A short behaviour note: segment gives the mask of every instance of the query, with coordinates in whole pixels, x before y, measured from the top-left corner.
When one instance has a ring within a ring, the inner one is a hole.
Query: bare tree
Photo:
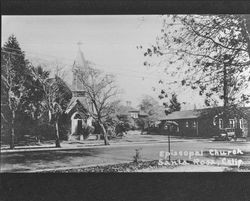
[[[115,99],[118,93],[117,85],[116,87],[115,82],[114,76],[109,74],[104,74],[102,71],[89,67],[83,71],[78,70],[78,76],[80,83],[81,83],[86,94],[86,98],[88,99],[89,105],[87,109],[89,113],[92,117],[100,126],[102,130],[105,145],[109,145],[107,133],[105,126],[106,121],[111,115],[115,113],[116,106],[120,102]]]
[[[146,95],[144,95],[141,100],[139,106],[140,111],[144,112],[146,115],[146,117],[141,118],[137,119],[137,123],[141,129],[142,134],[145,130],[146,129],[153,126],[164,114],[164,107],[159,105],[158,101],[153,98],[153,97]]]
[[[48,78],[44,79],[38,74],[34,71],[34,76],[41,84],[44,97],[40,104],[43,108],[43,114],[48,114],[49,118],[49,122],[55,127],[55,146],[60,148],[59,128],[58,124],[60,116],[61,116],[65,108],[67,99],[71,96],[71,92],[70,90],[61,78],[57,76],[54,77],[56,78]]]
[[[7,71],[5,75],[3,73],[1,76],[1,80],[4,85],[5,88],[7,93],[6,95],[7,95],[6,103],[1,103],[1,105],[2,107],[2,104],[6,104],[11,112],[11,126],[10,149],[14,149],[15,141],[15,126],[16,112],[20,106],[21,100],[25,92],[25,87],[23,86],[23,82],[15,83],[13,80],[13,76],[14,78],[15,74],[11,69],[10,64],[11,66],[11,63],[10,58],[7,63],[6,70]],[[5,115],[2,110],[1,112],[1,116],[7,121],[5,117]]]

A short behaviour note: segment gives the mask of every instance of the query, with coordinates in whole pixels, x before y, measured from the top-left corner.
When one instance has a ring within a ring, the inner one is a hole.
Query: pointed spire
[[[72,69],[73,75],[72,85],[72,89],[75,91],[80,91],[82,90],[82,86],[79,80],[78,75],[78,70],[83,71],[81,72],[87,71],[85,70],[89,67],[86,65],[88,65],[87,61],[85,59],[83,52],[81,50],[82,41],[81,43],[80,41],[76,44],[78,45],[78,49],[77,53],[76,58],[74,61]]]
[[[77,43],[79,50],[81,49],[81,45],[84,44],[80,41]]]
[[[81,45],[83,44],[80,40],[77,44],[78,46],[78,50],[77,55],[75,61],[74,59],[73,69],[78,68],[82,69],[87,68],[87,63],[85,59],[84,55],[81,49]]]

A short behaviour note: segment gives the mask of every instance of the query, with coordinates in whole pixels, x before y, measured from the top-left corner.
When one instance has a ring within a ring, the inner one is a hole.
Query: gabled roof
[[[69,101],[71,102],[69,103],[67,108],[65,112],[66,114],[70,113],[70,112],[77,104],[81,104],[82,107],[86,110],[88,109],[89,105],[85,97],[71,97],[73,98]]]

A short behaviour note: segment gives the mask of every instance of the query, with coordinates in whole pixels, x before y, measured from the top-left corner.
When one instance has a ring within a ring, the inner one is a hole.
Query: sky
[[[163,79],[169,79],[164,76],[163,70],[155,67],[148,68],[143,65],[145,58],[142,51],[135,48],[140,45],[148,47],[155,42],[156,38],[160,33],[162,22],[162,16],[158,15],[126,15],[94,16],[2,16],[2,36],[1,41],[3,45],[10,35],[14,34],[17,38],[22,50],[25,51],[26,56],[32,63],[37,64],[42,63],[47,65],[48,70],[53,71],[54,66],[58,65],[63,67],[64,75],[65,80],[70,84],[72,78],[71,69],[78,50],[77,42],[82,42],[81,48],[86,59],[94,63],[96,67],[108,73],[112,73],[116,76],[117,84],[123,93],[119,97],[125,102],[130,100],[135,108],[138,105],[143,95],[149,95],[158,100],[159,91],[154,91],[153,88],[159,88],[158,80]],[[193,92],[184,90],[178,94],[180,100],[188,103],[182,107],[185,109],[193,109],[195,103],[198,109],[202,102]]]

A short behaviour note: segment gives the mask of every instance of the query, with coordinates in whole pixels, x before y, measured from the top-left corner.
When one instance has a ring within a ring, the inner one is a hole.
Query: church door
[[[80,136],[80,134],[82,131],[82,119],[80,115],[81,114],[77,114],[77,113],[73,115],[71,120],[72,132],[73,135],[77,135]]]
[[[82,119],[77,119],[77,135],[81,135],[82,131],[83,127],[82,129]]]

